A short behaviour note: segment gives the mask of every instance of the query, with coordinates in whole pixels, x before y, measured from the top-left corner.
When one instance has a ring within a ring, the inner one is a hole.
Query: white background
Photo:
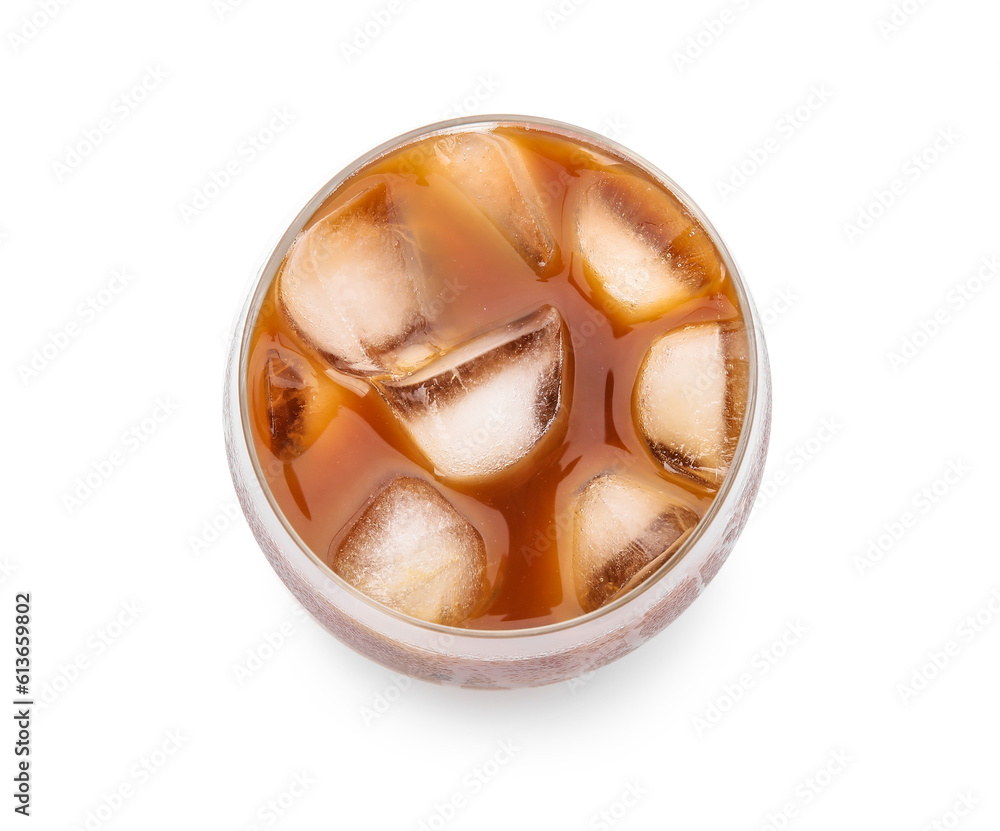
[[[9,822],[14,802],[3,796],[4,828],[454,828],[792,829],[1000,827],[1000,573],[996,528],[998,281],[982,263],[1000,254],[997,4],[982,0],[906,2],[894,18],[891,2],[802,3],[791,0],[475,4],[458,0],[379,2],[52,2],[12,0],[0,14],[2,98],[0,269],[4,276],[4,536],[0,557],[0,663],[12,667],[14,593],[32,592],[34,713],[32,817]],[[302,615],[237,516],[220,423],[227,332],[260,255],[308,196],[339,167],[391,136],[451,114],[516,111],[560,119],[611,135],[673,176],[709,214],[739,262],[766,322],[775,388],[774,428],[763,497],[730,561],[704,595],[660,637],[582,682],[493,694],[406,682],[347,649]],[[233,160],[240,172],[199,212],[183,209]],[[0,711],[3,794],[14,774],[13,720]],[[245,145],[279,110],[289,122],[251,159]],[[120,463],[76,504],[66,499],[113,454]],[[389,21],[352,55],[343,48],[383,10]],[[102,140],[79,160],[70,152],[98,130]],[[121,269],[131,278],[119,293],[102,293]],[[14,699],[12,671],[5,671],[0,702]],[[253,653],[266,657],[253,673],[237,673]],[[960,820],[948,814],[962,800],[975,806]]]

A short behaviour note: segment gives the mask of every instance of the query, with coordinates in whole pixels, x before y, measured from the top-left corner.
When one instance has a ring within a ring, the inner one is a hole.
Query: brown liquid
[[[427,170],[433,138],[392,153],[353,177],[319,209],[307,228],[377,180],[387,183],[439,292],[435,338],[455,342],[551,303],[561,314],[572,340],[572,387],[565,433],[558,441],[543,441],[533,454],[496,479],[469,484],[439,482],[428,463],[377,393],[367,383],[345,378],[331,368],[288,324],[276,301],[275,283],[270,288],[252,334],[248,376],[253,441],[265,478],[285,518],[324,563],[371,494],[399,475],[429,480],[475,526],[486,542],[491,599],[484,611],[464,625],[481,629],[523,628],[567,620],[583,613],[574,588],[569,529],[565,520],[572,496],[594,476],[624,462],[659,481],[662,489],[704,515],[715,489],[667,471],[654,459],[633,425],[632,392],[640,366],[652,340],[682,324],[741,319],[735,290],[720,259],[721,276],[704,294],[654,320],[627,327],[609,321],[584,275],[579,255],[568,249],[571,218],[564,209],[582,169],[607,170],[649,179],[631,164],[546,133],[503,127],[495,132],[520,142],[543,197],[543,205],[561,249],[561,259],[540,278],[490,223],[447,187],[436,187],[438,175]],[[278,353],[311,369],[330,420],[321,419],[304,453],[287,461],[273,455],[270,434],[282,425],[270,424],[265,400],[264,368]]]

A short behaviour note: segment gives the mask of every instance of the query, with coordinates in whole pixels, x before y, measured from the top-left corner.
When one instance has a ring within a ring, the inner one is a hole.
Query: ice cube
[[[549,431],[560,412],[567,390],[565,378],[569,362],[569,344],[559,312],[553,306],[544,306],[532,314],[502,326],[451,349],[412,374],[401,378],[374,380],[376,387],[440,477],[466,479],[488,476],[506,470],[527,456]]]
[[[733,458],[743,422],[749,382],[748,345],[744,327],[738,322],[705,322],[672,330],[654,342],[640,370],[634,398],[636,407],[635,420],[648,446],[667,469],[686,474],[714,485],[720,482]]]
[[[556,258],[557,245],[547,218],[541,206],[540,195],[517,145],[508,139],[483,133],[471,132],[439,139],[436,146],[436,156],[446,176],[494,225],[536,273],[543,273]]]
[[[623,326],[653,319],[698,295],[722,276],[716,248],[703,228],[675,198],[657,186],[631,175],[593,174],[593,182],[584,186],[575,206],[575,233],[585,276],[605,312]]]
[[[694,510],[669,496],[666,492],[630,476],[615,474],[603,474],[591,480],[577,498],[573,515],[573,555],[574,577],[578,600],[585,611],[592,611],[638,585],[670,558],[678,549],[698,522],[699,516]]]
[[[488,594],[485,543],[476,528],[430,484],[415,478],[401,477],[394,480],[373,498],[347,533],[331,560],[331,568],[348,583],[374,600],[407,615],[435,624],[460,625],[483,606]]]
[[[277,285],[281,303],[293,327],[340,371],[357,375],[372,375],[394,370],[392,350],[425,325],[425,279],[415,249],[402,230],[397,209],[385,184],[377,182],[299,235],[290,250]]]
[[[305,358],[288,349],[272,346],[263,355],[263,364],[255,380],[254,395],[259,405],[254,409],[260,435],[264,436],[272,453],[283,462],[290,462],[311,446],[329,423],[339,407],[341,396],[332,381],[316,372]]]

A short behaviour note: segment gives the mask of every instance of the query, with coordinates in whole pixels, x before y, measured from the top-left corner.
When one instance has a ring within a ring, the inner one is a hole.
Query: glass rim
[[[485,114],[442,120],[407,131],[382,143],[362,155],[325,180],[281,231],[279,237],[266,253],[250,288],[245,313],[235,320],[239,341],[237,392],[240,430],[256,479],[270,509],[292,541],[323,576],[377,612],[426,632],[478,639],[530,639],[584,625],[616,611],[640,598],[665,578],[698,543],[712,525],[730,493],[737,473],[744,461],[759,403],[760,337],[755,309],[738,267],[717,230],[694,201],[673,179],[642,157],[608,137],[568,123],[541,117],[511,114]],[[361,170],[387,155],[425,138],[466,131],[473,126],[486,130],[502,127],[537,129],[592,146],[639,168],[675,196],[706,230],[718,250],[736,289],[747,338],[749,378],[746,407],[737,447],[725,477],[704,515],[679,549],[640,584],[596,610],[563,621],[531,627],[488,630],[446,626],[412,617],[371,599],[339,576],[305,543],[278,506],[265,477],[252,439],[247,393],[250,337],[260,308],[292,241],[324,202]]]

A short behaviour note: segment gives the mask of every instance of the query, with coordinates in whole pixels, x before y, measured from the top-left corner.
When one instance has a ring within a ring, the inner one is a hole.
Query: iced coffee
[[[566,621],[614,604],[671,563],[697,528],[728,474],[743,427],[750,371],[745,321],[731,276],[707,229],[667,187],[631,163],[595,146],[535,127],[489,125],[426,137],[382,155],[359,170],[323,203],[291,244],[258,312],[251,337],[246,382],[252,440],[260,471],[285,521],[337,578],[377,603],[420,621],[469,629],[523,629]]]

